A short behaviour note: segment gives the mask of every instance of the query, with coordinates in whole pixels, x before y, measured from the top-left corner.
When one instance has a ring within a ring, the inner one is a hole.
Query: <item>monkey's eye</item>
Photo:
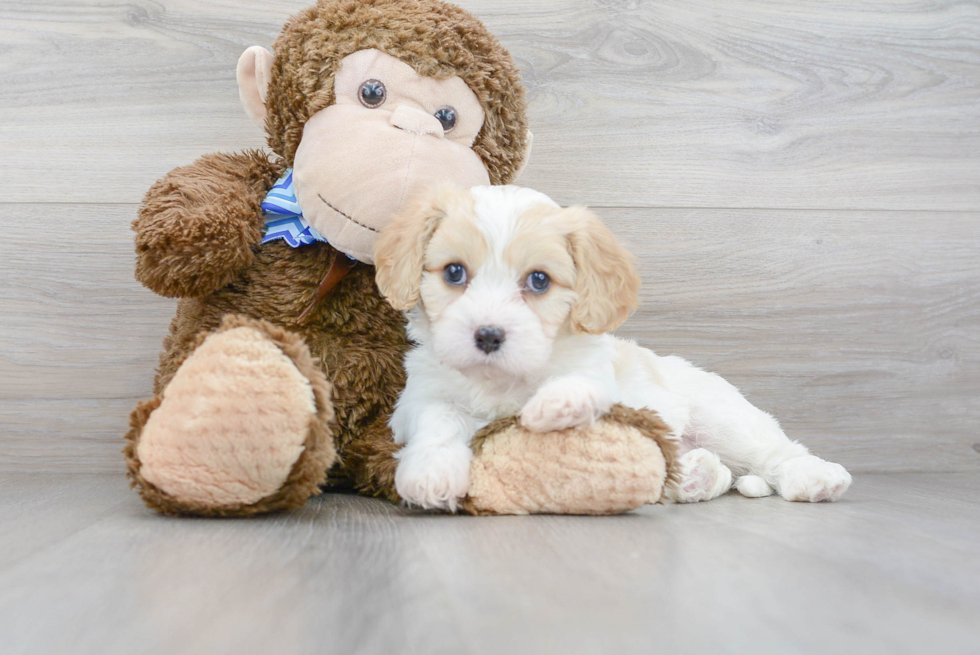
[[[526,289],[536,294],[541,294],[547,291],[550,287],[551,282],[550,278],[546,273],[539,271],[534,271],[528,275],[525,285]]]
[[[383,104],[386,98],[386,88],[384,84],[376,79],[369,79],[360,86],[358,94],[359,99],[362,105],[369,108],[376,108]]]
[[[448,132],[454,128],[457,120],[456,110],[450,106],[446,106],[437,110],[433,115],[441,122],[444,132]]]
[[[467,280],[467,274],[466,269],[463,265],[455,263],[445,266],[443,273],[443,278],[448,284],[456,286],[465,284]]]

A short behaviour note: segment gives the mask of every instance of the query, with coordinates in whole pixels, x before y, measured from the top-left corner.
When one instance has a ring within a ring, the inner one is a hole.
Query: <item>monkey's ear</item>
[[[520,168],[514,176],[512,183],[515,183],[523,172],[529,162],[532,150],[533,138],[533,133],[528,129],[526,132],[526,143],[523,161]]]
[[[236,75],[239,87],[240,99],[247,114],[254,122],[263,128],[267,111],[265,103],[268,86],[271,78],[271,71],[274,58],[273,54],[261,46],[251,46],[239,58]]]

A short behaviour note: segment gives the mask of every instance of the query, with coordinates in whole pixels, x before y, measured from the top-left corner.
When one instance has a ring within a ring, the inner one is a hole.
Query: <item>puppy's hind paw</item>
[[[738,478],[734,486],[742,496],[750,498],[756,498],[769,496],[773,494],[774,490],[762,477],[754,475],[746,475]]]
[[[809,502],[836,501],[841,497],[851,484],[851,476],[841,465],[823,460],[811,455],[788,460],[777,468],[775,485],[778,492],[785,500]]]
[[[665,496],[677,503],[691,503],[709,500],[726,493],[732,486],[732,471],[722,463],[717,455],[703,448],[697,448],[686,453],[678,459],[679,481],[676,486],[667,488]]]

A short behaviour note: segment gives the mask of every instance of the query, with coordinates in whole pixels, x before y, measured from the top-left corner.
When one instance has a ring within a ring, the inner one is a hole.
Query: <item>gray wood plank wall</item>
[[[824,2],[792,0],[563,1],[470,0],[460,3],[484,19],[516,56],[528,86],[536,148],[522,181],[568,204],[591,204],[640,257],[644,305],[622,331],[660,352],[679,354],[726,376],[815,451],[858,470],[980,470],[980,1],[881,0]],[[149,394],[152,370],[174,304],[141,288],[132,278],[131,220],[143,191],[164,172],[210,151],[260,147],[264,138],[239,109],[234,74],[237,57],[248,44],[270,45],[282,23],[307,0],[133,0],[128,2],[0,1],[0,442],[0,469],[121,471],[120,442],[131,406]]]

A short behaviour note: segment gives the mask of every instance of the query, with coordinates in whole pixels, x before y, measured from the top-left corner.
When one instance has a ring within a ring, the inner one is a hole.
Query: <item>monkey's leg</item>
[[[359,492],[395,502],[399,500],[394,481],[397,464],[394,455],[402,446],[395,443],[392,438],[391,431],[387,423],[389,416],[383,415],[344,448],[342,456],[344,467]]]
[[[502,419],[486,427],[475,437],[472,445],[474,452],[469,495],[462,501],[462,510],[474,514],[613,514],[625,512],[661,500],[665,485],[676,484],[676,442],[669,437],[669,429],[654,412],[617,406],[593,426],[547,433],[531,432],[522,428],[516,418]],[[343,453],[344,464],[360,492],[398,501],[394,481],[397,464],[394,455],[401,447],[392,441],[386,417],[382,417],[347,446]]]
[[[666,486],[675,484],[676,443],[669,436],[669,429],[656,413],[618,405],[593,425],[553,432],[535,433],[523,428],[516,418],[502,419],[487,426],[476,435],[472,445],[474,452],[469,493],[462,503],[464,510],[474,514],[617,514],[660,501]]]
[[[319,489],[336,457],[330,426],[333,416],[330,385],[301,338],[266,322],[228,315],[218,330],[202,335],[199,343],[183,362],[162,393],[134,409],[125,448],[129,476],[148,506],[167,515],[242,516],[300,506]]]

